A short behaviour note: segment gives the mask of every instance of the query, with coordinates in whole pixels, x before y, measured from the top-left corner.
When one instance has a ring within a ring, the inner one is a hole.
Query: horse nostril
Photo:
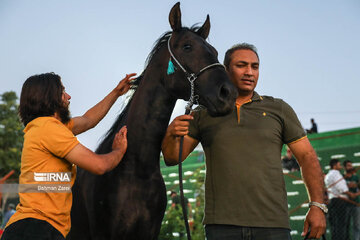
[[[230,89],[227,87],[229,86],[223,85],[220,89],[219,95],[220,99],[225,99],[229,96],[230,92]]]

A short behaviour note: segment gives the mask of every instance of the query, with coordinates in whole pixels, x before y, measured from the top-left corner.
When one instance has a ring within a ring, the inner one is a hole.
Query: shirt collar
[[[255,90],[251,99],[251,101],[259,101],[263,100],[263,97],[259,95]]]
[[[235,102],[235,105],[238,107],[242,106],[241,105],[250,103],[254,101],[259,101],[263,100],[263,97],[258,94],[258,93],[254,91],[253,94],[253,96],[251,97],[252,98],[242,104],[240,104],[237,102]]]

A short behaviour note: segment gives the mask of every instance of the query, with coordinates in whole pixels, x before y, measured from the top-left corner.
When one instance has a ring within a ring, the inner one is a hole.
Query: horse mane
[[[101,142],[97,148],[95,153],[102,154],[108,153],[112,151],[112,143],[114,138],[116,134],[120,129],[120,128],[124,126],[126,121],[127,115],[129,109],[133,98],[135,94],[137,89],[141,82],[148,66],[151,62],[154,56],[159,50],[161,48],[167,43],[173,31],[168,31],[161,35],[155,43],[145,62],[145,67],[143,71],[131,84],[131,90],[133,90],[133,93],[129,99],[128,102],[111,127],[108,131],[102,138]],[[195,33],[199,30],[198,24],[194,24],[191,28],[183,27],[182,30],[188,30]]]

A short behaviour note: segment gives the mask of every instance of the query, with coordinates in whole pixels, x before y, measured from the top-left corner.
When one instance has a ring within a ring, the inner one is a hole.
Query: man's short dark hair
[[[253,51],[256,55],[259,61],[260,61],[259,58],[257,51],[257,49],[254,45],[247,43],[241,43],[233,46],[229,49],[227,51],[225,54],[224,60],[224,64],[226,68],[227,69],[228,69],[231,61],[231,57],[234,52],[238,50],[248,50]]]
[[[56,111],[60,109],[63,105],[62,98],[63,87],[61,83],[61,79],[60,76],[54,73],[45,73],[43,74],[35,75],[28,78],[24,83],[22,89],[20,98],[19,111],[19,115],[22,122],[25,126],[31,121],[37,117],[50,116],[54,115]]]
[[[329,164],[331,169],[333,169],[333,167],[340,161],[337,159],[332,159],[330,160],[330,164]]]

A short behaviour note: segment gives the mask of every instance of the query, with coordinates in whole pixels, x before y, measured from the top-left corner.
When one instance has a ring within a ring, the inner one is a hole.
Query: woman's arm
[[[65,157],[65,159],[74,164],[94,174],[101,175],[111,170],[117,166],[123,157],[126,151],[127,147],[127,137],[126,139],[127,132],[126,125],[120,129],[120,130],[116,135],[114,139],[112,147],[113,151],[107,154],[97,154],[93,152],[81,144],[76,145]]]
[[[110,92],[104,99],[94,106],[87,111],[84,115],[77,117],[73,117],[74,125],[71,131],[76,135],[82,133],[96,126],[104,117],[118,98],[120,96],[126,93],[130,88],[130,82],[135,79],[133,77],[137,74],[133,73],[131,74],[127,74],[125,78],[121,80],[117,87]]]

